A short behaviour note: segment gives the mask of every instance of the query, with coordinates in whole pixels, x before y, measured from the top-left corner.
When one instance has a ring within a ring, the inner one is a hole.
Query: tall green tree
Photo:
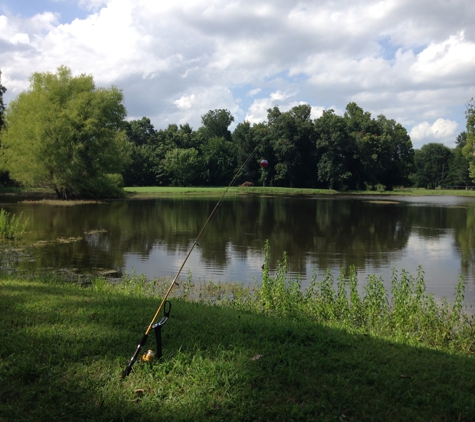
[[[274,173],[274,166],[276,161],[273,149],[270,144],[271,138],[269,127],[267,122],[262,122],[252,125],[247,121],[237,125],[233,133],[233,142],[236,149],[237,165],[236,172],[247,159],[254,150],[257,149],[252,159],[248,161],[239,179],[239,183],[246,182],[251,182],[255,184],[265,184],[272,181]],[[270,165],[265,169],[260,166],[261,159],[267,159]]]
[[[379,115],[377,119],[377,124],[381,133],[381,147],[382,153],[380,157],[382,164],[381,174],[377,181],[385,186],[385,190],[392,190],[396,185],[406,186],[410,185],[410,176],[413,170],[414,162],[414,151],[412,142],[405,128],[399,123],[392,119],[388,119],[383,115]]]
[[[182,149],[184,148],[176,148],[167,152],[164,161],[164,169],[167,173],[171,181],[171,184],[175,186],[188,186],[196,184],[199,179],[200,170],[202,169],[202,161],[199,156],[199,152],[194,148]]]
[[[156,131],[154,127],[149,118],[144,117],[139,120],[133,120],[125,124],[126,132],[129,139],[133,144],[138,146],[148,144],[153,144],[155,140],[156,135]]]
[[[467,103],[466,118],[466,143],[463,148],[463,155],[467,158],[469,162],[469,166],[470,176],[473,181],[475,181],[475,99],[473,98]]]
[[[202,126],[200,130],[206,138],[218,137],[223,137],[225,140],[230,141],[232,140],[232,135],[228,127],[234,122],[234,118],[231,113],[231,112],[225,109],[216,109],[209,111],[201,117],[202,119]]]
[[[355,150],[355,154],[352,171],[352,185],[360,189],[365,189],[367,183],[374,187],[378,183],[384,168],[385,158],[387,154],[386,142],[386,138],[381,136],[382,133],[370,113],[365,111],[355,103],[351,102],[347,106],[343,117],[346,123],[348,136],[352,138],[352,145]]]
[[[140,120],[134,120],[125,123],[125,129],[129,140],[131,144],[130,162],[122,174],[124,179],[125,186],[153,186],[157,185],[157,170],[163,157],[159,153],[156,143],[157,139],[157,132],[154,127],[149,118],[144,117]]]
[[[3,99],[3,96],[7,90],[6,87],[3,86],[0,78],[0,131],[1,131],[4,125],[4,117],[5,107]],[[0,77],[1,75],[1,70],[0,72]]]
[[[364,189],[366,184],[374,188],[376,184],[383,184],[386,190],[392,190],[395,185],[409,185],[409,176],[412,170],[414,153],[411,140],[405,128],[393,120],[381,115],[376,119],[371,118],[371,114],[365,111],[355,103],[349,103],[344,114],[349,134],[354,140],[356,147],[357,161],[354,173],[354,181],[359,188]]]
[[[327,187],[331,189],[343,190],[346,189],[354,189],[357,183],[358,177],[355,173],[359,166],[357,159],[357,146],[348,132],[347,122],[344,117],[336,115],[333,109],[324,111],[321,117],[315,120],[316,142],[318,161],[317,168],[319,181]]]
[[[414,159],[415,169],[415,173],[414,180],[417,187],[422,187],[430,189],[434,189],[438,186],[442,186],[446,184],[452,152],[449,148],[442,144],[438,143],[430,143],[422,146],[421,150],[416,150]]]
[[[446,180],[446,184],[450,186],[470,186],[473,184],[470,177],[469,166],[469,160],[464,156],[463,152],[463,148],[466,144],[466,132],[461,132],[456,139],[456,147],[452,151],[452,155],[449,164],[449,170],[448,175]]]
[[[277,161],[275,164],[273,180],[275,184],[283,186],[314,187],[317,180],[315,134],[313,122],[311,120],[311,107],[307,104],[301,104],[293,108],[287,112],[281,112],[277,106],[268,110],[268,122],[270,141],[272,147]]]
[[[227,140],[223,137],[212,137],[205,142],[202,146],[202,157],[204,166],[203,167],[204,171],[203,178],[206,184],[217,186],[227,185],[232,179],[236,163],[236,158],[235,149],[233,143]]]
[[[5,106],[3,99],[3,96],[7,90],[7,88],[1,84],[1,79],[0,82],[0,139],[1,137],[1,132],[5,122],[4,120]],[[8,171],[4,171],[0,170],[0,184],[4,186],[14,185],[14,183],[11,179]],[[0,77],[2,72],[0,70]]]
[[[41,186],[53,189],[61,199],[79,198],[110,197],[120,195],[121,172],[129,159],[129,143],[123,127],[123,122],[126,115],[122,92],[114,86],[108,89],[96,87],[92,77],[84,74],[74,77],[68,67],[60,66],[55,73],[34,73],[30,78],[29,90],[20,94],[18,98],[10,103],[6,113],[6,129],[2,133],[3,163],[4,167],[9,170],[12,178],[27,186]]]

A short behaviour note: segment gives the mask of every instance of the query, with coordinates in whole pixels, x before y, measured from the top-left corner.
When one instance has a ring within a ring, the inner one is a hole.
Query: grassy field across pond
[[[242,187],[234,186],[229,188],[228,194],[258,194],[279,195],[324,195],[328,194],[367,195],[391,195],[414,196],[434,196],[438,195],[443,196],[475,196],[475,190],[455,189],[433,189],[433,190],[414,188],[402,188],[391,191],[378,190],[372,191],[339,191],[328,189],[314,189],[296,188],[274,187],[264,187],[260,186]],[[124,188],[131,198],[143,198],[166,195],[222,195],[225,191],[226,187],[128,187]]]
[[[227,187],[170,187],[127,187],[123,189],[133,198],[148,197],[166,195],[201,195],[205,196],[222,195],[225,191]],[[231,195],[264,193],[265,194],[282,194],[299,195],[335,194],[337,191],[325,189],[285,188],[281,187],[258,187],[260,186],[245,187],[231,186],[228,191],[227,194]]]
[[[321,189],[301,188],[250,186],[251,187],[231,186],[227,193],[230,195],[257,194],[278,195],[333,195],[337,194],[354,195],[388,195],[411,196],[464,196],[475,197],[475,190],[457,189],[433,189],[411,188],[396,188],[391,191],[385,191],[381,189],[361,191],[338,191],[330,189]],[[148,187],[125,187],[124,190],[128,198],[136,199],[145,198],[149,198],[172,195],[188,195],[219,196],[223,194],[227,187],[198,187],[150,186]],[[13,196],[28,196],[34,198],[38,198],[37,201],[48,200],[47,203],[56,204],[60,203],[61,201],[53,202],[56,198],[53,191],[48,189],[14,188],[0,188],[0,195]],[[62,201],[73,204],[79,204],[83,201]]]
[[[431,338],[428,324],[413,298],[428,306],[420,283],[403,275],[395,283],[398,297],[406,302],[393,305],[390,318],[376,279],[366,292],[368,299],[346,296],[341,288],[333,289],[328,279],[315,284],[313,292],[299,293],[296,285],[285,280],[285,270],[271,277],[264,268],[262,286],[250,294],[241,288],[221,292],[222,286],[211,286],[206,300],[189,300],[188,282],[180,284],[181,293],[171,299],[172,307],[169,321],[163,328],[164,357],[152,364],[137,362],[129,376],[123,381],[121,375],[159,304],[165,286],[133,279],[114,285],[98,279],[88,287],[45,280],[0,278],[0,421],[372,421],[473,421],[475,413],[475,360],[472,355],[473,337],[450,344],[456,337],[453,328],[461,317],[459,304],[426,310],[433,314],[434,333],[439,331],[438,321],[450,320],[455,324],[444,329],[439,343]],[[143,349],[156,349],[153,331]],[[391,319],[395,323],[390,332],[383,328]],[[404,311],[407,321],[396,314]],[[355,310],[346,309],[350,302]]]

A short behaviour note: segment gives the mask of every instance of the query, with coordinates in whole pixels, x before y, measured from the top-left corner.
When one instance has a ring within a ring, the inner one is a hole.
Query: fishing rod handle
[[[126,368],[124,370],[122,374],[122,379],[126,378],[130,373],[135,362],[139,354],[141,349],[145,344],[147,340],[148,336],[148,334],[144,334],[137,347],[135,352]]]

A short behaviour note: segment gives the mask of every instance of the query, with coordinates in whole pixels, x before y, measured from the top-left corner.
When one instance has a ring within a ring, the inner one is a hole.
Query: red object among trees
[[[268,161],[264,159],[263,160],[262,159],[260,163],[261,167],[263,167],[264,168],[268,166]]]

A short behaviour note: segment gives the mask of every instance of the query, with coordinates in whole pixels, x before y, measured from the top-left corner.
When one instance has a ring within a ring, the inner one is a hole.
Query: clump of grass
[[[17,218],[15,214],[13,215],[1,208],[0,213],[0,235],[3,240],[14,240],[22,237],[25,231],[28,224],[28,219],[22,223],[21,222],[22,212]]]

